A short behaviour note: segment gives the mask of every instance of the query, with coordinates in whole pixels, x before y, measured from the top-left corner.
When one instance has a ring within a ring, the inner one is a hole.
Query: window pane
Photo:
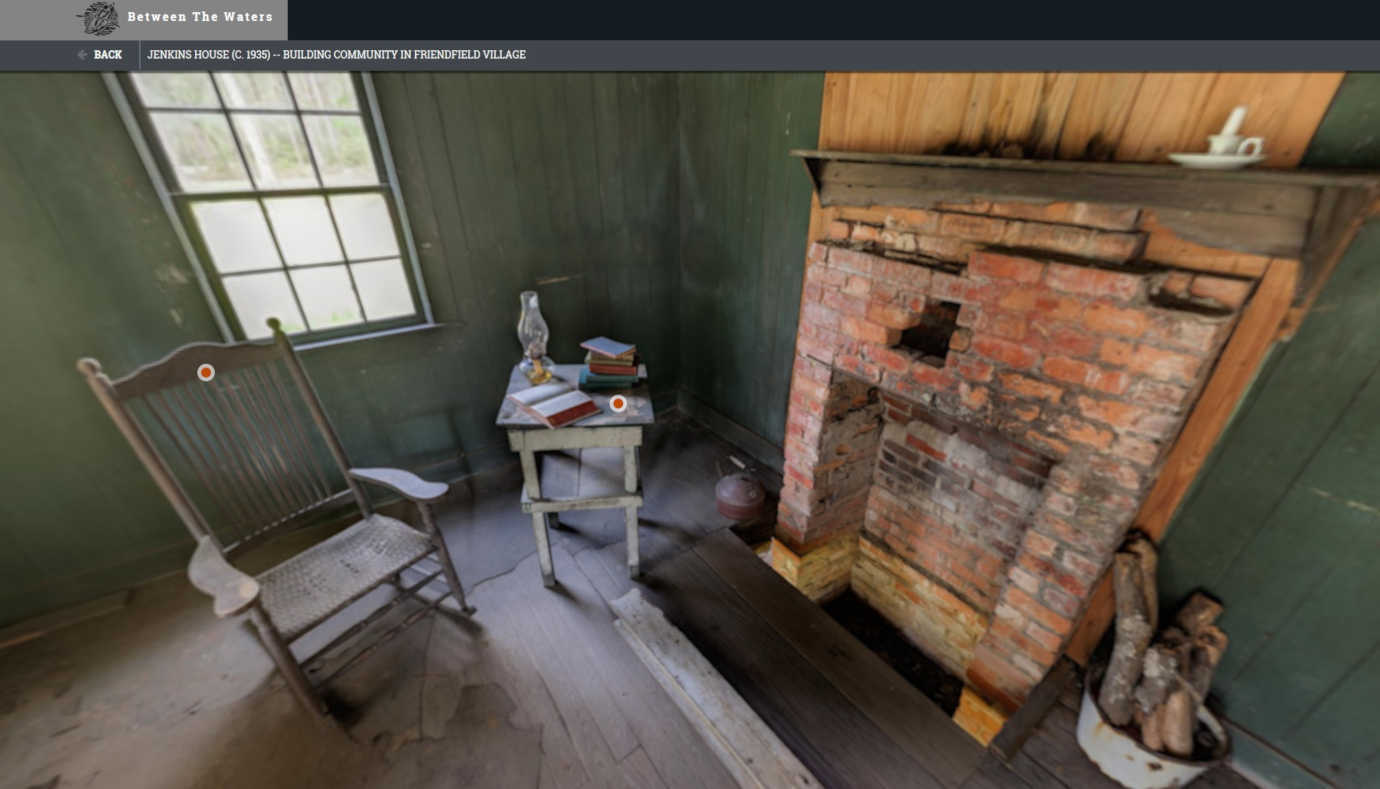
[[[295,270],[291,275],[310,327],[314,332],[361,322],[360,311],[344,265],[327,267]]]
[[[325,184],[334,186],[368,184],[376,184],[380,181],[371,148],[360,117],[356,116],[302,116]]]
[[[273,109],[293,109],[291,97],[281,73],[216,73],[215,78],[226,106],[232,108]]]
[[[353,83],[349,75],[341,73],[291,73],[289,78],[300,109],[329,110],[354,110],[358,107]]]
[[[151,112],[150,116],[155,129],[173,169],[180,187],[186,191],[223,191],[251,188],[225,117],[219,114]]]
[[[298,265],[339,261],[344,259],[323,197],[306,197],[276,198],[264,200],[273,225],[273,229],[286,262],[290,265]]]
[[[317,185],[310,161],[308,151],[295,115],[258,115],[232,114],[251,172],[258,187],[262,189],[312,187]]]
[[[229,200],[194,203],[191,208],[216,268],[220,273],[279,267],[278,257],[260,206],[255,200]]]
[[[208,108],[218,108],[219,106],[209,75],[203,72],[188,73],[139,73],[130,75],[145,107]]]
[[[416,311],[403,267],[399,258],[353,265],[351,267],[367,319],[373,321],[412,315]]]
[[[398,254],[397,242],[391,217],[382,195],[376,194],[358,194],[354,195],[335,195],[330,198],[347,256],[351,259],[394,256]]]
[[[285,331],[291,333],[303,332],[306,327],[290,291],[285,274],[280,273],[264,273],[224,277],[223,284],[232,306],[248,339],[266,338],[272,334],[265,323],[270,316],[279,318]]]

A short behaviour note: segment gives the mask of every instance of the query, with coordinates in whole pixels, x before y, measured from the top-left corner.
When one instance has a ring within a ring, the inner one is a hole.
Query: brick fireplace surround
[[[829,240],[809,248],[787,422],[785,475],[771,557],[774,568],[814,600],[827,599],[850,587],[967,686],[963,701],[997,715],[1017,708],[1058,657],[1209,373],[1253,285],[1252,281],[1173,269],[1138,260],[1144,247],[1136,211],[1078,204],[1035,206],[973,203],[943,210],[861,209],[828,227]]]

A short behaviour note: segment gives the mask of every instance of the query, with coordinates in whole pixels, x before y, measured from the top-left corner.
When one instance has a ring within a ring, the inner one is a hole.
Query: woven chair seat
[[[394,574],[430,553],[435,548],[426,535],[395,519],[374,514],[257,576],[261,589],[261,602],[273,624],[287,641],[291,641],[339,611]]]

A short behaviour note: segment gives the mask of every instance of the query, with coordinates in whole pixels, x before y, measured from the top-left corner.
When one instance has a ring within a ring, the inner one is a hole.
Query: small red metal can
[[[738,472],[725,475],[716,485],[716,500],[718,513],[737,521],[745,521],[753,519],[760,515],[766,498],[764,489],[759,482],[747,473]]]

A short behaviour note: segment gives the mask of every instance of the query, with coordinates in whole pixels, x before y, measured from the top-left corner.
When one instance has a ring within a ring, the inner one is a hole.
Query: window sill
[[[430,322],[371,332],[293,345],[294,349],[298,351],[305,351],[385,337],[427,331],[439,328],[446,324],[435,322]]]

